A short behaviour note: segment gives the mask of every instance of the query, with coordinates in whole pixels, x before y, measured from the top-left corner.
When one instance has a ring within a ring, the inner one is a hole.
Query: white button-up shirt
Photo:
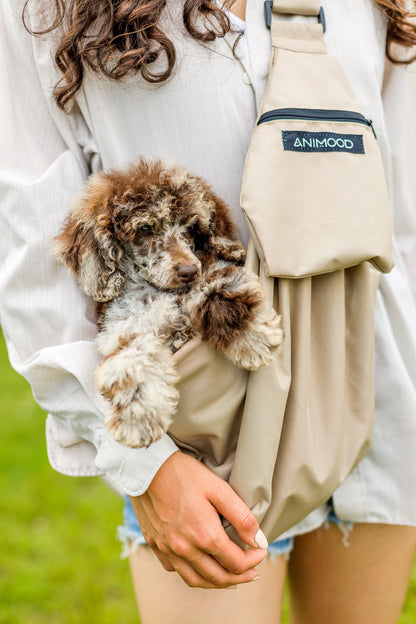
[[[245,36],[237,45],[238,61],[232,55],[235,32],[202,47],[187,34],[181,22],[180,3],[169,2],[162,19],[177,49],[178,61],[172,78],[161,85],[149,85],[138,75],[120,84],[88,72],[70,114],[57,110],[51,91],[59,76],[52,62],[53,40],[28,36],[21,23],[22,0],[3,0],[0,18],[0,135],[1,139],[0,194],[0,317],[12,365],[30,381],[36,399],[49,415],[47,421],[48,454],[53,467],[68,475],[106,475],[123,491],[136,496],[144,491],[160,466],[177,447],[167,435],[147,449],[130,449],[116,443],[103,427],[104,402],[94,388],[93,374],[99,360],[95,344],[94,303],[84,295],[66,269],[57,264],[51,252],[51,241],[59,231],[74,194],[80,189],[89,173],[100,168],[120,167],[142,155],[174,160],[205,178],[230,206],[245,243],[248,233],[238,204],[245,156],[266,84],[270,50],[270,35],[264,24],[263,0],[247,0]],[[370,0],[324,0],[328,28],[325,37],[329,53],[337,57],[345,71],[364,115],[373,120],[383,157],[390,193],[395,232],[396,266],[390,275],[382,276],[376,304],[376,415],[373,448],[334,495],[335,510],[342,519],[416,525],[416,332],[415,328],[416,246],[415,120],[416,77],[412,68],[385,66],[386,19]],[[324,511],[318,511],[302,524],[303,531],[322,521]],[[38,26],[36,15],[28,13],[33,27]]]

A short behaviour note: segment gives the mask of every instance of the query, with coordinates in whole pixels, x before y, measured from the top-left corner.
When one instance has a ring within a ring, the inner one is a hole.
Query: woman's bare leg
[[[284,555],[276,557],[273,561],[267,560],[258,566],[259,579],[232,589],[201,589],[188,587],[176,572],[166,572],[149,547],[140,545],[130,556],[130,564],[134,588],[142,624],[226,624],[253,624],[253,622],[264,624],[279,624],[284,583],[287,565],[287,561]]]
[[[289,566],[292,624],[397,624],[407,590],[416,541],[416,528],[378,524],[356,524],[349,535],[347,547],[343,542],[343,534],[335,524],[330,523],[327,528],[323,527],[306,535],[297,537]]]

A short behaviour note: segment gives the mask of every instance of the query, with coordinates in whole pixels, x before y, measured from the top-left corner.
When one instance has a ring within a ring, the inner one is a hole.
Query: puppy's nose
[[[197,268],[195,264],[189,265],[182,264],[177,267],[176,270],[178,277],[185,283],[193,281],[197,274]]]

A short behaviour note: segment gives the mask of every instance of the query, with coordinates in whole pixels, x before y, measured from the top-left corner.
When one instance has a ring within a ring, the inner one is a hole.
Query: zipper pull
[[[377,136],[375,132],[372,120],[369,119],[367,120],[372,130],[374,136],[377,141]]]
[[[271,29],[272,20],[273,4],[273,0],[265,0],[264,5],[264,13],[266,25],[268,29]]]

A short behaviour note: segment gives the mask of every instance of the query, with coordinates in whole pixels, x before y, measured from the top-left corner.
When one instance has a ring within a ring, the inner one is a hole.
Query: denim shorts
[[[125,496],[123,514],[124,524],[118,527],[118,539],[122,542],[123,546],[122,558],[127,557],[137,546],[147,544],[144,538],[134,511],[128,496]],[[290,538],[278,539],[269,544],[269,553],[270,557],[276,557],[280,555],[284,555],[288,557],[294,545],[294,537]],[[327,522],[332,522],[337,524],[346,538],[349,532],[352,528],[352,523],[340,520],[335,514],[331,499],[327,502],[328,510]]]

